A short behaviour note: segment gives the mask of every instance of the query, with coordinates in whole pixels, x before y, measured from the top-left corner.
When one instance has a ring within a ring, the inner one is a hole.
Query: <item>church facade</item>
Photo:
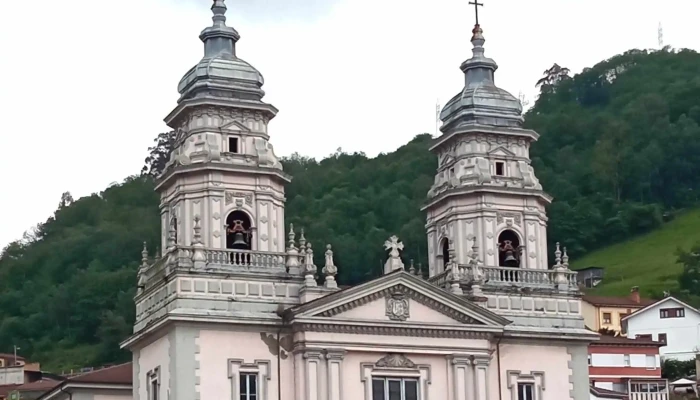
[[[584,328],[576,274],[569,270],[566,251],[557,246],[554,265],[548,264],[545,207],[552,199],[543,191],[529,162],[529,147],[538,134],[522,128],[522,110],[518,99],[494,85],[495,62],[484,55],[482,30],[477,23],[472,34],[473,56],[462,64],[466,86],[442,109],[442,133],[432,147],[440,162],[425,205],[429,261],[428,278],[405,266],[400,258],[404,244],[394,236],[383,243],[388,253],[383,276],[341,291],[338,287],[332,245],[312,246],[301,229],[285,225],[285,184],[290,181],[271,146],[268,124],[278,110],[263,101],[263,75],[236,53],[237,31],[226,24],[224,0],[213,1],[213,24],[200,33],[206,54],[179,83],[180,100],[165,122],[177,132],[175,148],[156,186],[161,196],[162,252],[151,258],[145,247],[139,272],[134,334],[122,344],[133,353],[133,400],[445,400],[583,400],[589,398],[587,345],[598,337]],[[313,251],[324,252],[324,266],[314,266]]]

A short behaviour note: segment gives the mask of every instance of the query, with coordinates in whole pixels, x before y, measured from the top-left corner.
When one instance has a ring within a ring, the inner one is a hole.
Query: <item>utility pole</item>
[[[14,365],[12,366],[16,366],[17,364],[17,351],[21,348],[15,345],[14,346]]]
[[[663,38],[663,31],[661,22],[659,22],[658,29],[658,43],[659,49],[663,49],[664,45]]]

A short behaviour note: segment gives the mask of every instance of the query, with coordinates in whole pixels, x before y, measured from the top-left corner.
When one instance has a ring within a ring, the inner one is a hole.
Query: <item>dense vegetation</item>
[[[662,216],[698,204],[700,159],[700,55],[690,51],[632,51],[603,62],[571,78],[565,68],[551,67],[539,83],[541,95],[526,117],[527,125],[541,133],[541,140],[532,148],[533,164],[542,184],[556,199],[550,208],[550,239],[564,242],[574,258],[586,252],[651,230],[662,224]],[[75,201],[66,193],[54,215],[21,240],[8,246],[0,257],[0,351],[10,351],[16,343],[24,354],[54,370],[117,361],[127,356],[118,349],[118,342],[129,334],[133,316],[132,298],[143,239],[154,249],[159,238],[158,202],[150,176],[161,168],[171,140],[167,133],[159,135],[141,176],[133,177],[98,194]],[[287,190],[287,221],[304,228],[317,249],[327,242],[333,244],[342,284],[358,283],[378,274],[385,256],[381,244],[391,234],[397,234],[406,244],[405,258],[426,265],[424,218],[419,208],[432,181],[437,160],[427,151],[431,136],[421,134],[397,151],[370,159],[362,154],[346,154],[340,151],[319,162],[296,154],[284,160],[285,170],[295,177]],[[688,259],[684,259],[689,277],[697,270]],[[697,282],[684,290],[697,290]],[[321,265],[321,251],[315,252]]]

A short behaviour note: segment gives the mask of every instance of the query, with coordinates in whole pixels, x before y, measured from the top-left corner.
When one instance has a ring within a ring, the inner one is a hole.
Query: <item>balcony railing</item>
[[[517,286],[539,288],[558,287],[560,282],[569,290],[577,289],[578,285],[577,280],[577,272],[568,270],[563,271],[501,267],[480,267],[481,273],[483,277],[482,284],[484,287],[491,286]],[[444,288],[450,283],[448,281],[449,269],[428,279],[429,282],[437,286]],[[474,276],[472,266],[468,265],[459,265],[461,281],[463,283],[472,283]]]
[[[280,268],[285,266],[286,253],[265,252],[242,250],[220,249],[206,249],[205,253],[207,264],[215,264],[225,266],[249,267],[262,268]]]

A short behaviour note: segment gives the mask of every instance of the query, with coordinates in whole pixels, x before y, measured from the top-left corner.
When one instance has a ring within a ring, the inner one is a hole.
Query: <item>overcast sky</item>
[[[0,248],[52,214],[65,190],[76,198],[88,195],[139,171],[154,136],[167,129],[162,120],[176,104],[178,80],[204,55],[198,34],[211,23],[211,0],[44,0],[22,1],[2,0],[0,4],[0,151]],[[239,31],[238,55],[259,69],[265,77],[266,100],[281,110],[270,126],[271,140],[278,156],[298,153],[321,158],[341,147],[345,151],[363,151],[369,155],[393,151],[419,133],[435,131],[435,102],[443,104],[464,85],[459,63],[471,56],[470,32],[474,22],[473,9],[466,0],[228,0],[228,23]],[[695,27],[700,8],[698,0],[517,0],[485,0],[479,14],[486,41],[486,55],[497,60],[496,84],[517,96],[522,91],[531,103],[537,92],[534,86],[543,71],[555,62],[576,71],[631,48],[658,48],[657,27],[662,22],[665,45],[700,49],[700,35]]]

